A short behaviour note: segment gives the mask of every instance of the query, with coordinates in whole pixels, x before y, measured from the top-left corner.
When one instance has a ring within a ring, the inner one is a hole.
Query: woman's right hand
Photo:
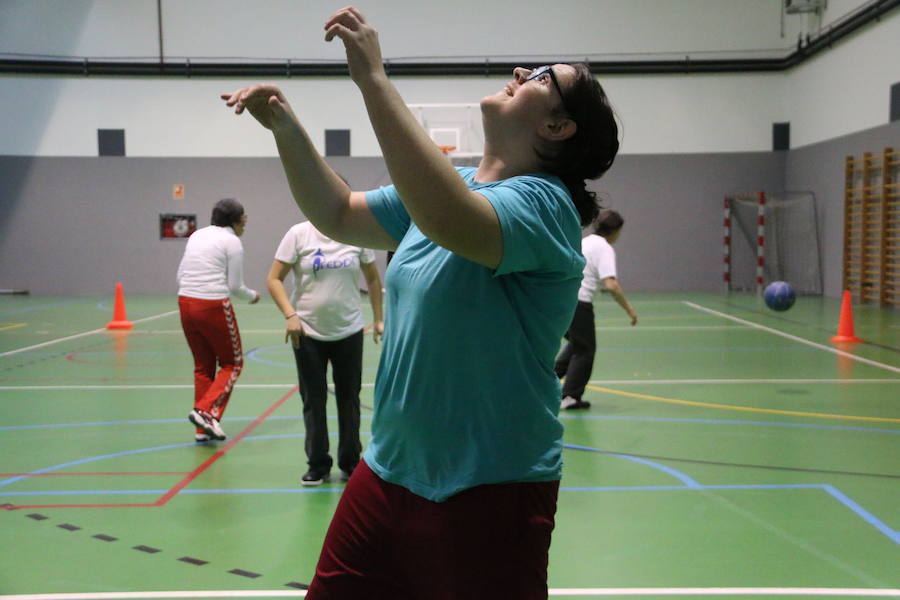
[[[293,348],[299,348],[300,339],[304,334],[303,327],[300,318],[295,314],[287,319],[285,341],[286,342],[290,339]]]
[[[277,86],[266,84],[260,84],[239,89],[231,93],[224,93],[219,96],[230,107],[234,107],[235,114],[242,114],[246,108],[264,127],[273,131],[289,126],[297,120],[285,96]]]
[[[350,6],[341,9],[329,17],[325,25],[326,34],[325,41],[330,42],[336,37],[340,38],[344,43],[351,79],[359,86],[364,86],[374,78],[384,77],[385,74],[377,30],[368,23],[365,18],[356,8]]]

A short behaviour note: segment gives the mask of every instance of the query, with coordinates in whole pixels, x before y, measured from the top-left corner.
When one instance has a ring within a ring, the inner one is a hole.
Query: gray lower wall
[[[159,238],[159,213],[196,213],[199,227],[209,225],[212,205],[220,198],[235,197],[244,204],[249,224],[242,239],[245,253],[245,282],[265,294],[265,281],[277,244],[290,226],[303,219],[291,197],[278,158],[230,158],[0,157],[0,288],[26,289],[39,294],[97,294],[113,290],[116,282],[122,281],[127,293],[175,293],[175,274],[186,240]],[[367,189],[389,183],[386,169],[381,158],[343,158],[330,161],[356,188]],[[185,185],[186,200],[172,200],[172,185],[177,183]]]
[[[780,188],[784,178],[783,157],[776,153],[725,153],[719,154],[657,155],[627,155],[619,157],[608,175],[595,184],[604,205],[619,211],[627,221],[616,247],[619,277],[625,290],[646,291],[719,291],[723,289],[723,197],[727,194],[752,190]]]
[[[244,237],[246,282],[261,292],[277,244],[289,226],[302,219],[291,198],[278,158],[204,158],[18,157],[0,156],[0,288],[27,289],[36,294],[99,294],[113,291],[115,282],[122,281],[128,293],[175,293],[175,273],[185,241],[159,239],[159,213],[197,213],[199,227],[207,225],[212,204],[221,197],[236,197],[244,203],[250,220]],[[880,150],[887,145],[900,146],[900,122],[790,152],[620,156],[608,175],[593,185],[606,205],[622,212],[627,224],[617,247],[620,276],[627,291],[717,291],[722,289],[722,199],[725,194],[762,189],[769,191],[812,190],[818,198],[827,296],[839,296],[841,272],[844,155]],[[389,183],[387,171],[381,158],[329,158],[329,162],[357,189],[368,189]],[[185,185],[186,200],[171,200],[172,186],[177,183]]]
[[[845,166],[845,158],[850,155],[860,157],[866,152],[880,155],[885,147],[900,148],[900,120],[887,125],[794,150],[787,154],[785,186],[790,190],[811,190],[816,193],[822,244],[824,280],[824,294],[836,298],[841,294],[842,284]]]

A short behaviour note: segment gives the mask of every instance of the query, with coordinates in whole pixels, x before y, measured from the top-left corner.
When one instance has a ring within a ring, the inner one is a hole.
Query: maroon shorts
[[[548,554],[554,522],[559,485],[559,481],[484,485],[466,490],[440,503],[427,500],[402,487],[380,480],[362,460],[347,485],[327,533],[314,578],[306,596],[308,600],[341,599],[442,600],[515,598],[519,600],[546,599]]]

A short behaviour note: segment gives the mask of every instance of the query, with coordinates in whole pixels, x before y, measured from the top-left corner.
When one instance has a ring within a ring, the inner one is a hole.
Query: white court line
[[[664,385],[683,384],[700,385],[709,384],[713,385],[734,384],[845,384],[849,385],[864,384],[900,383],[900,378],[886,379],[727,379],[679,379],[657,380],[591,380],[588,384],[597,385]],[[194,389],[192,384],[145,384],[115,385],[8,385],[0,386],[0,391],[59,391],[82,390],[168,390]],[[294,387],[297,383],[249,384],[238,384],[234,387],[238,389],[285,389]],[[375,383],[361,383],[362,388],[373,388]]]
[[[37,349],[43,347],[57,343],[74,339],[102,332],[108,331],[105,327],[57,339],[18,349],[0,353],[0,358],[31,350]],[[172,311],[133,321],[136,324],[172,315],[180,311]]]
[[[601,331],[633,331],[637,332],[644,331],[654,331],[685,330],[695,331],[696,330],[728,330],[743,329],[744,327],[736,325],[731,326],[727,325],[715,326],[653,326],[639,325],[637,326],[597,326],[594,330]]]
[[[900,597],[900,589],[844,588],[723,588],[552,588],[548,590],[550,596],[564,597],[569,596],[815,596]],[[179,591],[83,593],[5,595],[0,595],[0,600],[127,600],[185,598],[263,598],[286,597],[301,598],[306,596],[306,591],[258,590],[226,590],[222,591]]]
[[[873,360],[868,359],[821,344],[809,341],[803,338],[782,332],[778,330],[755,323],[698,305],[691,302],[685,301],[684,304],[698,310],[712,314],[770,333],[841,356],[866,364],[900,374],[900,368]]]
[[[703,384],[721,385],[726,384],[833,384],[837,383],[844,384],[900,383],[900,378],[844,379],[822,378],[824,379],[672,379],[650,380],[592,380],[588,382],[593,385],[640,385]]]
[[[142,385],[136,384],[134,385],[44,385],[29,386],[25,385],[17,386],[0,386],[0,391],[57,391],[80,390],[148,390],[185,389],[194,389],[193,384],[154,384]],[[235,389],[282,389],[295,387],[297,383],[291,383],[279,384],[236,384]],[[363,388],[373,388],[375,383],[362,383]],[[334,388],[330,384],[328,388]]]
[[[780,596],[843,596],[896,597],[900,596],[900,589],[836,588],[597,588],[593,589],[589,588],[575,589],[549,589],[549,596],[656,596],[660,595],[673,596]]]
[[[138,335],[156,335],[160,334],[171,335],[183,335],[184,331],[180,329],[174,330],[150,330],[132,331],[131,333]],[[246,329],[240,328],[240,334],[284,334],[286,329]]]

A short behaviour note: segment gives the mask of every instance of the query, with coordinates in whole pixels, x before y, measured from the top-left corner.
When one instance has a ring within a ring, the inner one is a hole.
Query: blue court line
[[[245,354],[245,360],[250,360],[267,365],[281,367],[294,367],[296,366],[295,362],[280,362],[264,359],[259,356],[262,352],[277,348],[283,352],[284,348],[280,346],[268,346],[253,349],[253,350]]]
[[[170,356],[175,355],[180,355],[189,356],[190,349],[188,348],[177,350],[168,350],[164,351],[156,350],[134,350],[130,349],[126,352],[128,356],[149,355]],[[70,352],[80,355],[99,356],[116,356],[122,353],[115,350],[75,350]]]
[[[7,426],[0,426],[0,431],[65,428],[74,427],[116,426],[129,425],[158,424],[182,424],[187,423],[187,419],[146,419],[144,420],[133,420],[56,424],[29,425]],[[270,416],[265,420],[269,421],[292,420],[302,420],[301,416]],[[222,423],[228,423],[240,421],[252,421],[257,417],[230,417],[223,419]],[[336,420],[338,415],[329,415],[325,417],[330,420]],[[371,419],[372,415],[366,414],[362,414],[361,419]]]
[[[653,417],[612,416],[602,415],[562,415],[558,418],[565,420],[576,419],[622,421],[634,421],[676,423],[755,426],[829,430],[848,431],[870,433],[882,433],[900,435],[900,429],[885,429],[854,426],[819,424],[791,423],[768,421],[753,421],[718,419],[696,419]]]
[[[269,352],[274,351],[279,353],[283,356],[286,355],[292,359],[293,353],[288,351],[287,343],[286,344],[273,345],[258,347],[246,352],[244,356],[245,360],[255,361],[262,364],[279,367],[285,367],[296,368],[295,361],[283,362],[262,358],[260,355],[265,352]],[[363,372],[373,372],[377,371],[377,367],[363,366]]]
[[[636,462],[664,472],[682,482],[684,486],[599,487],[561,488],[566,491],[680,491],[760,489],[772,490],[787,489],[822,489],[895,543],[900,545],[900,532],[894,530],[850,498],[833,486],[826,484],[762,484],[702,485],[686,475],[666,466],[626,454],[614,453],[594,448],[569,444],[563,444],[564,448],[580,450],[608,455]],[[186,447],[197,447],[196,443],[191,442],[126,451],[81,459],[33,471],[29,475],[41,474],[69,467],[107,459]],[[0,496],[81,495],[120,495],[156,493],[158,490],[104,490],[100,491],[51,491],[29,492],[2,492]],[[278,439],[292,437],[305,437],[300,434],[280,434],[274,435],[249,436],[244,440]],[[230,490],[215,492],[208,490],[190,490],[184,489],[178,493],[254,493],[250,491]],[[27,479],[29,476],[16,476],[0,482],[1,487]],[[300,493],[314,490],[288,489],[290,490],[259,491],[255,493]]]
[[[894,530],[888,526],[847,496],[831,485],[826,485],[822,487],[836,499],[891,539],[900,546],[900,531]]]
[[[563,444],[564,448],[580,450],[608,455],[639,463],[661,471],[677,479],[683,483],[689,488],[696,489],[701,485],[688,476],[670,467],[641,458],[636,457],[625,454],[615,453],[594,448],[570,444]]]
[[[98,496],[139,495],[148,495],[153,494],[161,496],[169,491],[168,489],[161,489],[157,490],[106,490],[102,491],[98,490],[60,491],[41,491],[29,492],[19,491],[3,492],[2,497],[41,496],[80,496],[91,495]]]
[[[155,419],[93,422],[60,424],[26,425],[12,426],[0,426],[0,431],[65,428],[74,427],[97,427],[151,424],[173,424],[171,423],[183,424],[189,422],[184,418],[177,419]],[[255,417],[239,417],[235,418],[223,419],[223,422],[249,421],[255,419]],[[283,416],[278,417],[269,417],[269,419],[287,420],[285,419],[299,420],[301,417]]]
[[[33,475],[46,473],[69,467],[107,459],[172,449],[178,448],[193,447],[198,445],[194,442],[175,444],[120,452],[81,459],[32,471],[28,475]],[[0,488],[29,478],[23,475],[10,478],[0,482]]]
[[[685,491],[708,490],[770,490],[793,489],[824,489],[825,484],[721,484],[719,485],[699,485],[694,487],[684,486],[579,486],[565,486],[560,488],[561,491],[579,491],[583,492],[600,491],[604,492],[615,491]]]
[[[319,487],[315,488],[301,488],[286,488],[282,489],[274,488],[220,489],[182,489],[178,495],[219,494],[248,494],[271,493],[335,493],[342,492],[344,488]],[[81,496],[92,495],[96,496],[115,495],[161,495],[167,493],[169,489],[160,489],[156,490],[117,490],[113,491],[105,490],[60,491],[4,492],[2,496],[19,496]]]
[[[707,352],[726,352],[730,353],[739,352],[747,352],[770,351],[777,350],[780,352],[813,352],[818,350],[817,348],[800,346],[793,347],[788,345],[782,346],[767,345],[767,346],[694,346],[680,348],[666,347],[646,347],[642,346],[616,347],[597,348],[597,353],[639,353],[654,352],[662,353]]]
[[[829,484],[740,484],[736,485],[658,486],[617,486],[561,487],[560,492],[615,492],[619,491],[634,492],[669,491],[756,490],[795,490],[799,489],[820,490],[827,493],[896,544],[900,546],[900,531],[894,530],[850,498]],[[297,494],[320,493],[340,493],[344,488],[248,488],[226,489],[185,489],[180,491],[178,495],[219,494]],[[162,495],[169,490],[106,490],[3,492],[2,497],[95,496],[120,495]]]
[[[755,421],[700,419],[590,415],[560,415],[561,420],[582,419],[620,421],[653,422],[722,425],[772,427],[859,432],[866,433],[880,433],[894,435],[900,435],[900,429],[885,429],[854,426],[819,424],[787,423],[771,421]],[[27,425],[0,426],[0,431],[28,430],[34,429],[77,427],[155,424],[184,423],[185,419],[153,419],[75,423]],[[256,417],[225,417],[223,423],[254,420]],[[301,416],[271,416],[266,420],[300,420]],[[362,419],[371,418],[371,414],[362,414]],[[328,415],[327,419],[336,419],[337,415]]]
[[[694,488],[681,486],[640,486],[636,487],[620,486],[574,487],[561,487],[559,491],[578,491],[583,492],[598,491],[602,492],[623,491],[711,491],[734,490],[823,490],[896,544],[900,546],[900,531],[894,530],[860,505],[830,484],[742,484],[724,485],[700,485]]]
[[[38,475],[70,467],[103,460],[110,458],[114,458],[178,448],[193,447],[205,447],[211,445],[208,443],[187,442],[176,444],[140,449],[90,457],[56,465],[37,470],[31,471],[27,474],[0,481],[0,487],[28,479],[30,475]],[[271,435],[248,436],[243,440],[253,440],[276,439],[299,437],[305,437],[305,434],[277,434]],[[338,432],[331,432],[328,437],[338,437]],[[360,432],[361,436],[372,435],[368,432]]]

